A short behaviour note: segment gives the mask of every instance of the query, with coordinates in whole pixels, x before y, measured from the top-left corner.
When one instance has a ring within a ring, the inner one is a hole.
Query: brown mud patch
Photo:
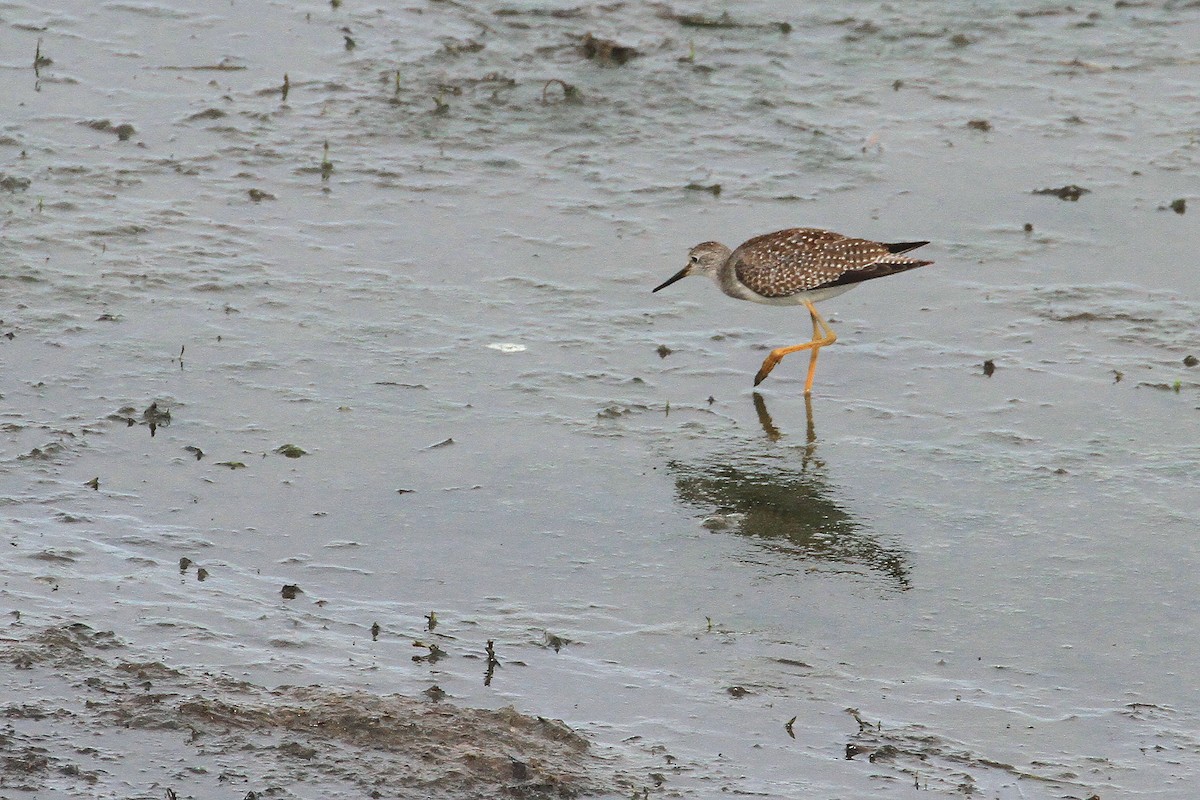
[[[177,670],[156,661],[138,661],[113,634],[74,624],[0,640],[0,659],[8,665],[0,740],[0,789],[7,798],[49,790],[98,796],[203,796],[222,787],[225,794],[295,797],[317,790],[325,797],[557,798],[633,791],[633,786],[617,779],[584,738],[560,721],[521,714],[513,708],[487,709],[463,708],[437,700],[336,690],[320,686],[270,688],[214,674]]]

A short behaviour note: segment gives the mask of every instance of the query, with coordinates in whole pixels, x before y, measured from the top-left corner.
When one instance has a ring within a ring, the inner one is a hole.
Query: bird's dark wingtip
[[[928,241],[916,241],[914,242],[908,242],[886,243],[884,245],[890,253],[897,254],[905,253],[931,243]]]

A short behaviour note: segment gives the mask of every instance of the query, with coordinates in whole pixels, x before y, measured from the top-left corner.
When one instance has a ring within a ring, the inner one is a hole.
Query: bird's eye
[[[690,264],[697,264],[699,260],[697,255],[691,255],[689,261]]]

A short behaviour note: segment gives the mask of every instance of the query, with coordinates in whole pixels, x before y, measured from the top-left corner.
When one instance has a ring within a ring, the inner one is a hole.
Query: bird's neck
[[[713,274],[713,278],[722,292],[729,296],[739,299],[751,300],[756,297],[737,280],[735,268],[731,258],[727,258],[720,268]]]

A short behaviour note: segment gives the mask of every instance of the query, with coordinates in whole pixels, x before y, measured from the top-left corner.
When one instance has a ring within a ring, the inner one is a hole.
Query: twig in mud
[[[334,170],[334,166],[329,159],[329,142],[325,139],[323,149],[323,157],[320,166],[322,181],[327,181]]]
[[[494,640],[488,640],[486,645],[487,661],[487,666],[485,676],[484,685],[489,687],[492,680],[495,668],[501,664],[495,654],[494,645]]]
[[[874,727],[863,719],[858,709],[852,708],[848,708],[844,710],[853,717],[859,726],[859,733],[870,729]]]
[[[48,66],[54,62],[48,57],[42,55],[40,48],[42,42],[42,38],[39,38],[35,47],[35,57],[33,62],[33,66],[35,73],[35,77],[40,77],[39,73],[39,69],[44,66]]]

